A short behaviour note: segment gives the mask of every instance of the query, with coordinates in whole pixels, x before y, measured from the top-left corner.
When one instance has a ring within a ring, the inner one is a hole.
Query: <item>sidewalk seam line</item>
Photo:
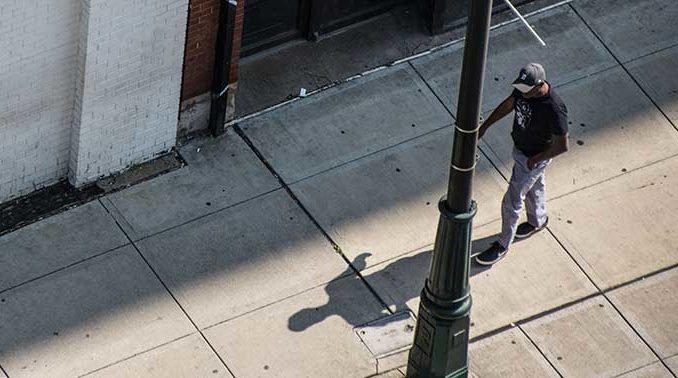
[[[672,159],[678,157],[678,153],[665,157],[655,161],[650,162],[642,166],[628,170],[620,174],[615,175],[602,180],[577,189],[571,191],[551,198],[548,202],[554,201],[571,195],[606,183],[620,178],[627,175],[659,164]]]
[[[592,278],[589,274],[582,266],[573,256],[573,255],[555,234],[550,227],[546,227],[546,230],[557,243],[560,247],[568,256],[581,272],[600,294],[604,294],[604,292],[601,288]]]
[[[655,364],[656,363],[660,361],[652,361],[652,362],[645,364],[641,366],[637,367],[625,372],[623,372],[619,374],[612,377],[610,378],[620,378],[629,373],[635,372]]]
[[[77,376],[77,378],[82,378],[118,364],[132,359],[136,357],[150,352],[175,342],[186,338],[196,334],[196,332],[192,332],[185,335],[178,337],[174,339],[160,344],[132,355],[108,364],[85,373]]]
[[[640,55],[640,56],[632,58],[626,61],[622,62],[622,64],[626,64],[633,63],[637,61],[651,56],[665,51],[673,48],[678,47],[678,43],[674,43],[665,47],[659,48],[658,50]]]
[[[334,282],[354,277],[359,278],[352,272],[347,272],[328,281],[319,283],[295,293],[275,300],[244,312],[219,321],[215,323],[206,326],[201,330],[207,330],[228,322],[244,317],[258,311],[272,306],[307,293]]]
[[[324,174],[336,169],[349,165],[364,159],[395,148],[433,134],[454,126],[454,124],[445,124],[445,125],[425,132],[422,134],[414,136],[396,143],[368,153],[331,167],[322,170],[304,177],[295,180],[286,185],[290,187],[302,182]]]
[[[411,61],[406,61],[409,66],[418,76],[424,83],[431,93],[437,99],[440,104],[452,118],[453,122],[452,125],[456,125],[457,120],[455,115],[454,115],[452,110],[439,96],[436,92],[431,86],[428,82],[414,65]],[[449,105],[452,106],[452,104]]]
[[[511,324],[507,324],[473,337],[469,342],[477,342],[496,335],[521,325],[526,324],[571,307],[586,301],[600,296],[600,292],[592,292],[554,307],[512,322]]]
[[[117,207],[115,203],[108,195],[99,199],[101,205],[114,220],[118,220],[121,224],[119,225],[122,226],[127,227],[130,231],[134,233],[134,228],[123,214]],[[104,204],[110,205],[110,207],[104,207]],[[119,216],[119,220],[117,216]]]
[[[125,235],[137,253],[146,264],[161,285],[162,285],[178,307],[184,314],[188,320],[193,326],[224,366],[233,377],[236,377],[216,349],[207,338],[197,325],[166,284],[135,243],[131,239],[127,233],[120,224],[110,213],[109,209],[100,201],[99,201],[105,209],[114,220],[116,224]]]
[[[501,170],[498,166],[490,157],[488,153],[483,150],[479,144],[477,148],[487,160],[494,169],[504,181],[508,183],[509,182],[509,178],[505,176]],[[490,149],[491,151],[491,146]]]
[[[402,378],[405,378],[405,376],[400,369],[401,369],[407,366],[406,365],[405,363],[404,365],[395,367],[384,371],[383,372],[379,372],[363,377],[364,378],[375,378],[384,377],[385,374],[397,371],[401,374],[402,374]]]
[[[334,249],[337,254],[343,259],[384,309],[390,313],[393,314],[386,302],[380,297],[376,291],[362,275],[360,271],[356,268],[343,252],[339,246],[322,227],[318,221],[313,217],[309,210],[305,207],[297,196],[276,171],[241,128],[237,124],[232,126],[234,130],[277,180],[290,197],[327,240]]]
[[[499,154],[495,151],[489,143],[485,142],[484,144],[488,147],[489,151],[485,152],[481,147],[480,141],[479,139],[478,148],[483,154],[490,163],[495,169],[502,178],[508,183],[509,179],[508,177],[504,175],[504,174],[497,164],[491,159],[490,154],[491,153],[496,157],[500,164],[501,164],[501,158],[499,158]]]
[[[636,283],[643,280],[662,274],[674,269],[678,268],[678,263],[677,263],[664,267],[640,276],[630,280],[610,287],[604,290],[605,293],[609,293]]]
[[[676,376],[662,359],[658,353],[631,323],[627,318],[612,300],[608,297],[606,293],[602,293],[604,298],[612,307],[616,311],[623,321],[643,343],[657,359],[671,374],[675,378]]]
[[[132,241],[134,243],[140,242],[145,240],[190,224],[208,217],[231,209],[235,207],[240,206],[246,203],[260,198],[273,193],[277,191],[282,189],[280,186],[275,188],[259,194],[253,197],[245,199],[229,205],[223,208],[215,210],[211,212],[206,213],[195,218],[187,220],[182,223],[175,225],[159,231],[155,232]],[[119,220],[112,214],[111,215],[116,222]],[[120,211],[120,215],[124,217],[121,212]]]
[[[565,87],[576,83],[607,72],[619,68],[621,68],[621,64],[616,61],[614,61],[609,67],[603,68],[599,70],[565,81],[554,84],[553,88],[559,89],[559,90]]]
[[[521,332],[534,347],[547,362],[560,378],[561,378],[565,377],[563,375],[556,367],[547,357],[543,351],[539,347],[536,343],[522,327],[521,325],[517,325],[518,330]]]
[[[678,131],[678,126],[672,122],[670,118],[649,94],[640,84],[627,68],[608,46],[605,43],[602,38],[592,27],[574,6],[574,5],[568,2],[568,5],[590,31],[598,40],[624,71],[637,87],[668,122],[673,127],[674,131]],[[654,52],[657,52],[662,50],[659,50]]]
[[[97,253],[87,257],[54,270],[14,285],[5,289],[0,290],[0,295],[10,291],[14,290],[31,283],[36,281],[58,273],[70,268],[113,252],[132,245],[129,242],[119,246]]]

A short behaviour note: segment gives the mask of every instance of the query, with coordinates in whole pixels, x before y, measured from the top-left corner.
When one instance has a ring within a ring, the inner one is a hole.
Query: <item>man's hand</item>
[[[553,158],[569,150],[569,133],[564,135],[553,135],[554,142],[552,146],[546,151],[542,153],[529,158],[527,161],[527,166],[529,170],[533,170],[540,162],[548,160]]]

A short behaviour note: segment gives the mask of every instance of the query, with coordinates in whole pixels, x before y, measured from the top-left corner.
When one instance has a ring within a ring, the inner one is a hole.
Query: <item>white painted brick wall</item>
[[[75,88],[77,45],[79,34],[78,16],[81,0],[0,0],[0,202],[28,193],[37,188],[54,183],[66,176],[68,170],[73,102]]]
[[[78,186],[127,167],[150,159],[174,146],[176,138],[188,5],[188,0],[83,0],[82,41],[78,59],[78,69],[81,75],[77,85],[71,150],[69,180]]]
[[[80,185],[152,158],[158,153],[170,149],[175,143],[178,115],[188,0],[0,0],[0,202],[25,194],[69,176],[73,184]]]

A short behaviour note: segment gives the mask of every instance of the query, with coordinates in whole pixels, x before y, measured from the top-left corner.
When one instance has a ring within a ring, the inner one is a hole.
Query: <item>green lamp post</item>
[[[481,110],[482,92],[489,36],[492,0],[470,0],[458,106],[456,127],[447,195],[439,203],[440,217],[428,279],[422,291],[414,342],[409,354],[407,377],[438,378],[467,377],[468,373],[468,349],[471,301],[469,279],[472,220],[476,212],[476,204],[472,200],[472,185],[476,160],[477,134]]]

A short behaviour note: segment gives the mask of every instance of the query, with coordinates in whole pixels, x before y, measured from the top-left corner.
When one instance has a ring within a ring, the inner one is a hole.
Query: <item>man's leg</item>
[[[508,251],[516,235],[521,212],[523,208],[527,193],[531,190],[539,179],[543,180],[544,171],[549,162],[541,162],[535,169],[531,170],[527,167],[527,162],[528,158],[518,151],[514,149],[514,165],[508,189],[502,201],[502,231],[500,235],[499,240],[482,253],[476,256],[476,262],[482,265],[492,265],[504,257]]]
[[[482,253],[476,256],[476,263],[483,265],[492,265],[504,257],[508,251],[515,237],[520,216],[527,193],[534,185],[537,180],[541,177],[548,163],[543,163],[532,170],[528,169],[527,164],[527,157],[518,151],[514,149],[514,165],[508,189],[502,201],[502,231],[500,235],[499,240]]]
[[[548,162],[544,162],[531,171],[527,166],[527,157],[518,151],[514,151],[514,166],[508,189],[502,201],[502,231],[499,240],[500,245],[508,250],[514,239],[519,220],[527,194],[533,187],[538,180],[543,178],[543,174]]]
[[[548,166],[549,160],[546,165],[530,190],[526,193],[525,203],[528,223],[538,229],[542,228],[547,221],[546,200],[545,171],[546,166]]]
[[[514,165],[508,189],[503,198],[502,203],[502,231],[498,241],[494,243],[486,250],[474,258],[479,265],[492,265],[500,260],[506,255],[516,233],[517,225],[523,206],[525,195],[531,186],[530,177],[529,172],[520,158],[514,152]]]

